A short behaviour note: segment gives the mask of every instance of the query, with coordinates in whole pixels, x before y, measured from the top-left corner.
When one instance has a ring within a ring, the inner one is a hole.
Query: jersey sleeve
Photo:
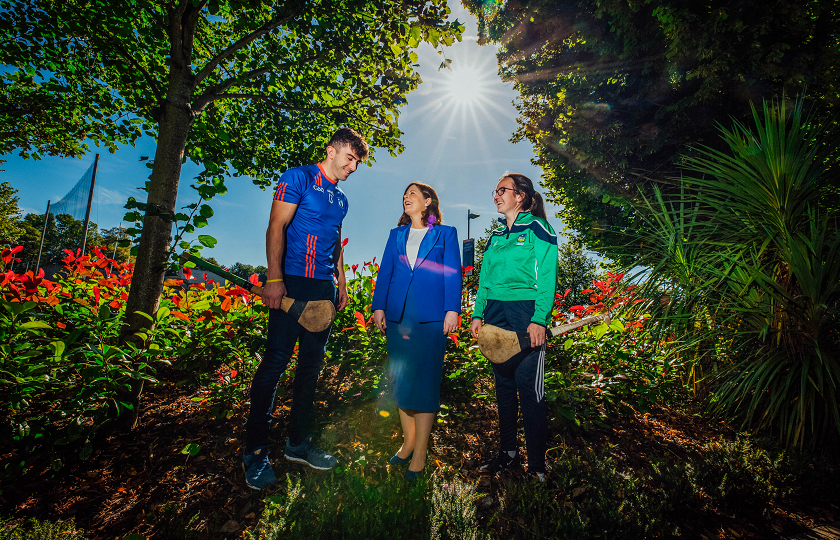
[[[295,168],[287,171],[282,175],[278,184],[274,197],[274,201],[287,202],[293,204],[299,204],[308,186],[308,183],[304,171],[300,168]]]
[[[487,280],[484,272],[480,272],[479,277],[479,281],[471,319],[484,319],[483,313],[486,306],[487,300],[488,287],[486,286]],[[482,260],[482,270],[487,263],[492,264],[492,257],[489,252],[489,250],[485,250]],[[492,242],[492,235],[488,241],[488,249],[489,247],[489,243]]]
[[[537,288],[538,294],[535,304],[535,310],[531,322],[547,327],[551,320],[551,316],[554,303],[558,272],[558,246],[556,234],[548,223],[540,220],[540,225],[531,228],[535,233],[535,250],[537,273]]]

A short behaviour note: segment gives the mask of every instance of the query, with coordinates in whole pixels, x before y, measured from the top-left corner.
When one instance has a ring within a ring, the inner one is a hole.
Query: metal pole
[[[50,213],[50,205],[51,201],[49,199],[48,201],[42,233],[39,250],[35,272],[37,272],[40,267],[40,261],[42,253],[46,231]],[[28,271],[28,265],[27,268]]]
[[[81,246],[81,256],[84,256],[86,247],[87,233],[90,217],[92,201],[94,190],[99,158],[99,154],[96,154],[92,176],[87,207],[83,228],[83,236]]]
[[[471,215],[471,211],[472,210],[468,209],[468,226],[467,239],[471,238],[470,237],[470,227]]]
[[[116,240],[115,243],[114,253],[112,257],[112,259],[116,260],[115,259],[117,250],[118,242],[120,240]],[[119,227],[119,231],[121,237],[122,231],[122,220]]]

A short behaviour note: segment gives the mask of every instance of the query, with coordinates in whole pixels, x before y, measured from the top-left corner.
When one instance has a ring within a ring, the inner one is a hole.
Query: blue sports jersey
[[[333,255],[339,236],[339,229],[348,210],[348,201],[342,190],[324,173],[319,164],[291,168],[282,175],[274,196],[274,200],[299,205],[286,233],[286,246],[283,270],[285,274],[325,280],[332,279],[335,269]]]

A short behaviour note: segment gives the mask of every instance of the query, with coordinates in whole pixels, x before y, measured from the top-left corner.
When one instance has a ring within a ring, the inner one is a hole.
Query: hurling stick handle
[[[555,337],[567,332],[583,326],[601,321],[606,321],[609,325],[610,318],[608,314],[603,314],[595,316],[576,320],[568,324],[557,326],[550,329],[550,337]]]
[[[196,266],[214,273],[230,281],[254,294],[261,296],[262,288],[253,284],[237,275],[231,273],[224,270],[218,266],[185,252],[180,255],[180,259],[185,262],[193,262]]]

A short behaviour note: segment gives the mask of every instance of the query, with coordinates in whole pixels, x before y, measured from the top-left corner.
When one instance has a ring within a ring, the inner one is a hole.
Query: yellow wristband
[[[277,279],[267,280],[266,283],[281,282],[283,282],[283,280],[284,279],[281,278]]]

